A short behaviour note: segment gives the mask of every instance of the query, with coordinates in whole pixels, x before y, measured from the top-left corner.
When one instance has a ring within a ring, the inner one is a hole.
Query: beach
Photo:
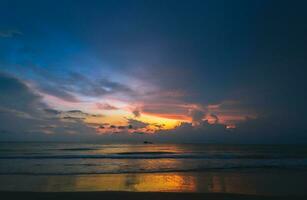
[[[95,200],[102,199],[119,200],[117,199],[136,200],[141,200],[145,199],[150,200],[165,200],[163,199],[172,200],[184,200],[188,199],[193,200],[207,199],[216,200],[278,200],[295,200],[306,199],[306,196],[265,196],[232,194],[214,193],[164,193],[140,192],[64,192],[60,193],[58,192],[48,193],[26,192],[0,192],[1,199],[8,199],[12,200],[19,199],[34,199],[55,200],[74,199],[78,200],[85,199],[90,199]]]
[[[0,0],[0,200],[109,200],[195,200],[199,199],[216,200],[307,200],[307,66],[307,0],[150,0]]]
[[[223,171],[191,172],[185,173],[181,172],[161,173],[116,174],[77,175],[34,175],[0,175],[0,191],[23,192],[41,192],[45,193],[52,192],[100,192],[104,191],[129,192],[150,192],[195,193],[236,194],[247,195],[270,196],[307,196],[306,186],[305,181],[307,177],[307,171],[303,170],[283,170],[269,169],[265,170],[261,169],[254,169],[250,170],[231,170]]]
[[[307,196],[306,185],[307,174],[306,161],[306,146],[295,146],[239,145],[210,145],[154,144],[149,145],[137,144],[94,144],[30,143],[2,143],[0,150],[0,186],[1,196],[7,199],[65,199],[69,197],[73,199],[119,199],[123,198],[132,199],[247,199],[299,199]]]

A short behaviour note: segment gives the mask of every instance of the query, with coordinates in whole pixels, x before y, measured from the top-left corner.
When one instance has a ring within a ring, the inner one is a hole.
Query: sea
[[[305,190],[307,174],[307,145],[246,145],[214,144],[145,144],[141,143],[129,144],[113,144],[61,143],[35,143],[9,142],[0,144],[0,190],[27,191],[103,191],[107,190],[134,191],[162,191],[205,192],[230,192],[258,194],[270,194],[274,191],[279,192],[283,186],[286,194],[299,193],[306,194]],[[290,181],[295,181],[295,187],[284,183],[285,179]]]

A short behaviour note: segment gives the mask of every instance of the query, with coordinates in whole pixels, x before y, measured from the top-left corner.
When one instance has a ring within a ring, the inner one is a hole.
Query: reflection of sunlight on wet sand
[[[160,175],[162,174],[158,175],[149,175],[141,177],[139,177],[139,183],[135,184],[134,188],[138,191],[174,191],[187,192],[191,192],[196,191],[196,182],[195,177],[189,176],[184,176],[177,174]]]
[[[271,195],[272,194],[289,194],[290,190],[293,194],[300,192],[305,194],[304,185],[305,180],[299,173],[293,176],[293,173],[289,174],[285,173],[281,175],[277,173],[272,174],[264,173],[247,173],[225,172],[216,173],[212,172],[205,173],[163,173],[141,174],[110,174],[83,176],[51,176],[46,179],[33,180],[29,179],[23,179],[19,182],[28,181],[28,184],[22,184],[24,187],[36,183],[36,190],[41,191],[132,191],[139,192],[144,191],[161,192],[165,191],[180,192],[199,192],[228,193],[255,194]],[[283,178],[297,182],[297,185],[290,185],[283,182]],[[7,183],[6,187],[10,190]],[[14,187],[16,186],[16,182],[14,182]]]
[[[75,190],[80,191],[103,191],[114,190],[129,191],[129,189],[125,187],[125,179],[126,181],[125,175],[117,176],[119,175],[104,175],[100,176],[79,176],[75,178],[74,186]]]
[[[195,177],[191,176],[182,176],[175,173],[169,174],[142,174],[134,175],[136,174],[113,175],[103,175],[99,177],[80,176],[75,178],[74,183],[74,189],[79,191],[86,190],[92,190],[90,191],[99,190],[110,190],[133,191],[172,191],[191,192],[196,191],[196,185]]]
[[[130,174],[111,174],[76,176],[52,176],[48,178],[46,184],[40,184],[40,190],[47,191],[136,191],[159,191],[188,192],[215,192],[222,193],[226,192],[231,193],[236,193],[257,194],[258,192],[265,193],[269,192],[266,188],[272,188],[272,186],[265,186],[265,176],[259,177],[255,174],[234,173],[228,172],[230,173],[178,173],[172,172],[174,173]],[[272,180],[273,176],[269,179]]]
[[[222,173],[212,173],[163,173],[141,174],[111,174],[71,176],[51,176],[45,179],[46,183],[42,179],[37,186],[39,191],[136,191],[154,191],[193,192],[216,192],[221,193],[225,192],[232,193],[236,193],[257,194],[256,187],[262,193],[266,193],[263,182],[265,177],[259,177],[254,175],[250,176],[252,174]],[[267,188],[271,188],[268,185]],[[32,183],[36,181],[31,181]]]
[[[52,192],[69,191],[152,191],[195,192],[209,192],[250,194],[267,195],[276,195],[307,194],[306,188],[306,184],[307,171],[285,171],[271,170],[273,171],[243,172],[212,172],[190,173],[163,173],[141,174],[111,174],[89,175],[65,176],[31,176],[9,175],[0,175],[0,190],[13,191],[48,191]]]
[[[272,186],[265,184],[266,177],[262,176],[258,177],[256,174],[232,173],[212,173],[163,173],[141,174],[112,174],[76,176],[50,176],[45,182],[41,180],[37,190],[46,191],[162,191],[185,192],[215,192],[222,193],[226,192],[231,193],[240,193],[253,194],[262,193],[266,194],[270,192],[267,188],[272,190]],[[276,176],[272,176],[269,180],[279,178]]]

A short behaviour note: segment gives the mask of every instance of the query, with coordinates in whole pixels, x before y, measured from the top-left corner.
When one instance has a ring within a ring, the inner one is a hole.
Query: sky
[[[241,143],[307,143],[306,112],[307,38],[306,1],[282,1],[260,0],[255,1],[197,0],[184,1],[158,0],[68,1],[30,1],[0,0],[0,141],[82,141],[125,142],[146,140],[164,142]]]

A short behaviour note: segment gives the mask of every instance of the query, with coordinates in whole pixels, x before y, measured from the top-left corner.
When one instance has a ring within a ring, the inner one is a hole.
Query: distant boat
[[[142,143],[147,144],[153,144],[153,142],[145,141]]]

